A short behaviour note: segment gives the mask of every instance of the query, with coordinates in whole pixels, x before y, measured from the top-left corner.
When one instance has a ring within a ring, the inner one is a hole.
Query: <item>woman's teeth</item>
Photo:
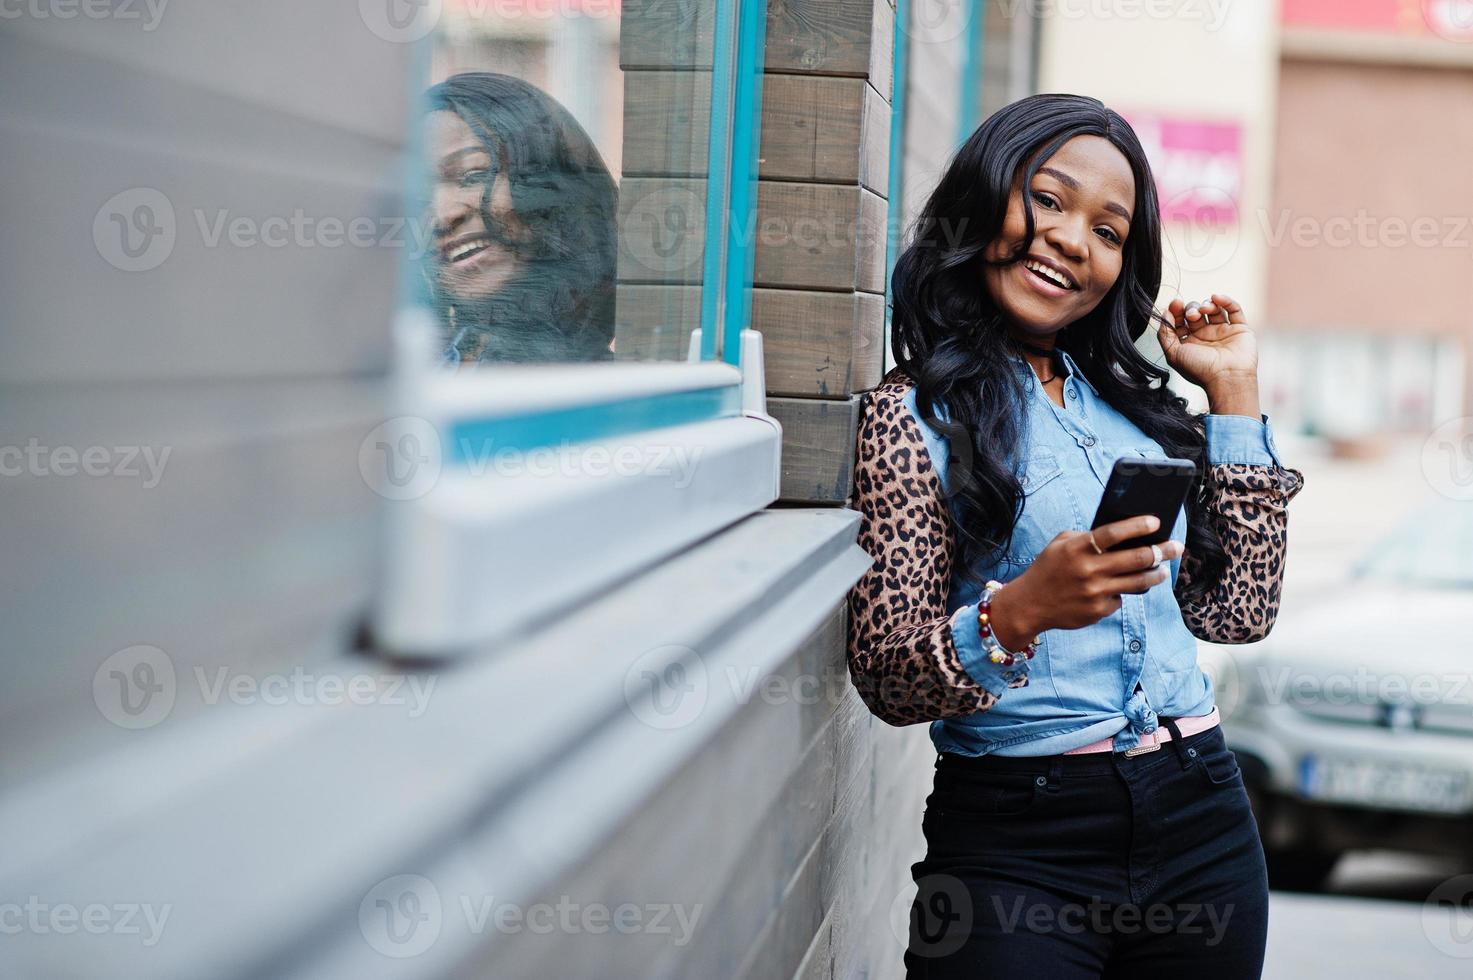
[[[1032,261],[1025,261],[1024,267],[1050,282],[1065,289],[1071,289],[1076,288],[1059,273],[1055,270],[1041,263]]]
[[[489,239],[479,238],[474,240],[461,243],[448,250],[446,254],[446,261],[450,263],[456,263],[468,258],[486,249],[490,244]]]

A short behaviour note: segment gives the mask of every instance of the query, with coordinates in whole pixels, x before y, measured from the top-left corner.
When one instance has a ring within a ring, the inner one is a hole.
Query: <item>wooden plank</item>
[[[626,71],[624,75],[624,113],[622,163],[622,176],[706,176],[709,127],[711,112],[710,97],[711,75],[709,71]]]
[[[786,503],[842,504],[849,493],[853,470],[853,439],[857,422],[858,400],[855,396],[839,401],[769,397],[767,410],[783,425],[782,468],[779,501]]]
[[[640,68],[711,68],[716,5],[715,0],[623,0],[621,7],[620,40],[620,66],[626,70]]]
[[[894,13],[886,0],[769,0],[765,68],[769,72],[826,74],[873,78],[880,93],[889,97],[893,45]]]
[[[858,186],[759,181],[755,228],[754,285],[843,291],[851,289],[883,294],[886,205],[884,199]],[[621,188],[619,206],[620,235],[618,277],[621,282],[700,282],[702,267],[705,180],[693,178],[626,178]]]
[[[881,95],[890,97],[893,49],[894,11],[887,0],[768,0],[764,68],[767,73],[829,75],[870,78]],[[620,62],[623,69],[711,68],[715,17],[715,0],[626,0],[622,7]]]
[[[683,360],[688,356],[691,332],[699,325],[702,286],[698,285],[678,285],[621,283],[616,286],[615,355],[618,360]]]
[[[882,376],[884,297],[878,294],[754,288],[751,326],[763,334],[768,395],[837,398],[873,388]],[[623,284],[617,288],[615,353],[621,359],[684,359],[688,353],[690,332],[700,323],[700,285]]]
[[[618,210],[618,279],[622,282],[679,282],[700,283],[702,275],[706,180],[692,178],[625,178],[620,188]]]
[[[884,292],[885,221],[887,212],[884,199],[860,187],[759,180],[754,267],[754,285],[831,290],[859,290],[877,293]]]
[[[814,291],[754,289],[752,326],[763,334],[768,394],[836,398],[872,388],[879,381],[884,322],[884,297],[866,293],[822,293]]]
[[[861,141],[859,183],[873,190],[882,197],[888,197],[892,112],[890,102],[875,89],[872,83],[866,83],[864,89],[864,116],[861,126]]]
[[[859,183],[883,197],[887,192],[890,105],[863,79],[792,75],[770,75],[764,81],[759,168],[761,178],[843,184]],[[632,71],[625,74],[624,176],[705,176],[710,102],[710,74],[702,71]]]

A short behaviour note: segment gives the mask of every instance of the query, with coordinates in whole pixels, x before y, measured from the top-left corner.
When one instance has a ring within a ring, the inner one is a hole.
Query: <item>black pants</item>
[[[1133,757],[1111,752],[1028,758],[940,756],[922,824],[928,847],[925,859],[911,868],[918,887],[905,960],[908,978],[973,978],[1036,975],[1059,979],[1128,977],[1134,980],[1252,980],[1261,976],[1267,927],[1268,891],[1264,856],[1236,760],[1217,727]]]

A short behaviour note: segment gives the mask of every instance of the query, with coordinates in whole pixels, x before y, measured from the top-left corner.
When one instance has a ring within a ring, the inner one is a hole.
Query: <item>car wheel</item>
[[[1270,850],[1265,852],[1270,889],[1317,892],[1323,888],[1340,857],[1339,853],[1308,850]]]

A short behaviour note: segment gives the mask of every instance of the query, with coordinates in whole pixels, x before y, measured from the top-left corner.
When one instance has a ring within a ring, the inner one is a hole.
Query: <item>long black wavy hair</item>
[[[1153,309],[1162,279],[1162,241],[1156,187],[1142,146],[1127,121],[1096,99],[1077,95],[1040,94],[1014,102],[988,117],[958,150],[913,225],[909,241],[893,272],[892,344],[897,368],[913,381],[922,415],[950,442],[949,494],[953,497],[962,574],[976,580],[978,564],[1006,553],[1025,498],[1012,469],[1011,448],[1024,444],[1025,389],[1006,353],[1020,350],[983,281],[984,252],[1001,234],[1014,182],[1021,174],[1028,233],[1018,249],[1004,264],[1024,256],[1036,231],[1028,190],[1039,167],[1072,138],[1088,135],[1106,138],[1128,160],[1137,190],[1119,278],[1094,311],[1060,330],[1054,346],[1068,353],[1105,400],[1175,457],[1194,461],[1199,472],[1187,499],[1187,551],[1197,563],[1184,600],[1199,596],[1220,581],[1227,559],[1205,507],[1213,480],[1206,462],[1204,420],[1167,387],[1169,371],[1148,361],[1134,345],[1154,319],[1168,323]],[[950,423],[933,417],[938,403],[948,408]]]
[[[481,193],[480,212],[488,233],[517,253],[522,272],[490,297],[471,299],[450,294],[440,283],[433,256],[426,267],[437,312],[448,328],[446,356],[451,360],[532,362],[613,359],[609,344],[614,335],[617,187],[592,141],[568,110],[546,93],[517,77],[489,72],[456,74],[428,90],[425,112],[448,111],[457,114],[485,146],[494,163]],[[529,233],[523,239],[506,235],[492,215],[490,204],[496,174],[507,176],[514,210]]]

